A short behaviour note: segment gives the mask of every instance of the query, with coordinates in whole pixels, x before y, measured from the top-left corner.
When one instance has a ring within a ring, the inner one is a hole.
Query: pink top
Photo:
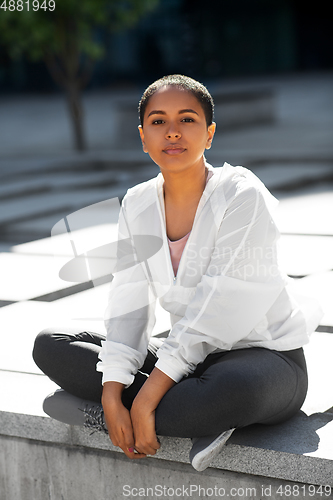
[[[179,263],[185,246],[190,234],[190,232],[180,239],[175,241],[172,241],[168,238],[169,247],[172,265],[173,267],[174,275],[176,276],[178,269]],[[206,184],[213,174],[213,172],[209,171],[207,176],[206,183]]]
[[[173,267],[174,275],[176,276],[178,269],[179,263],[185,246],[190,234],[190,231],[189,233],[180,239],[175,241],[172,241],[168,238],[169,247],[172,265]]]

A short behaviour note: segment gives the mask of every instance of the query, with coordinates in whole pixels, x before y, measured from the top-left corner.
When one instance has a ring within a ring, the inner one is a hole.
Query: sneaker
[[[91,435],[92,434],[97,431],[100,431],[109,434],[105,422],[104,417],[104,413],[102,405],[93,406],[86,404],[85,408],[83,411],[85,418],[84,427],[92,429]]]
[[[189,457],[192,465],[194,469],[201,472],[207,468],[215,457],[219,454],[222,448],[233,432],[236,428],[232,428],[232,429],[225,431],[220,434],[216,436],[205,437],[192,439],[193,445]]]
[[[43,409],[46,414],[55,419],[70,425],[80,425],[92,429],[93,431],[101,431],[108,433],[104,418],[104,412],[101,404],[76,397],[61,389],[58,390],[46,397],[43,404]]]

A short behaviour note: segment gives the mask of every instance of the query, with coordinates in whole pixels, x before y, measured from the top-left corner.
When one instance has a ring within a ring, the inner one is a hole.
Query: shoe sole
[[[203,450],[196,454],[192,461],[192,465],[194,469],[200,472],[204,470],[209,466],[211,462],[219,453],[235,429],[234,428],[224,432],[220,435],[207,447]]]

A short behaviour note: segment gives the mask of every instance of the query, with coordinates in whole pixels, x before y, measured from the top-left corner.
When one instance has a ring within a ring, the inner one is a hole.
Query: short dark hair
[[[162,77],[147,87],[142,96],[139,103],[138,109],[141,126],[143,125],[145,111],[150,98],[161,88],[165,86],[173,86],[191,93],[200,103],[204,112],[206,121],[208,127],[213,122],[214,108],[214,102],[212,96],[204,85],[197,81],[189,77],[179,74],[174,74]]]

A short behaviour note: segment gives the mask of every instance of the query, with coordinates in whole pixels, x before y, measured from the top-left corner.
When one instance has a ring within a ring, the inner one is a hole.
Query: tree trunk
[[[81,93],[79,85],[77,80],[72,80],[67,82],[65,88],[69,112],[71,117],[71,121],[73,129],[74,142],[76,150],[83,151],[87,149],[87,145],[86,140],[84,129],[84,115],[82,103],[81,98]]]
[[[93,67],[92,63],[87,65],[87,69],[84,73],[83,77],[76,75],[76,65],[72,66],[72,61],[67,61],[66,58],[62,58],[62,60],[58,60],[54,54],[47,53],[45,56],[44,60],[52,77],[57,84],[65,90],[68,108],[72,126],[75,149],[79,151],[83,151],[87,149],[87,145],[84,127],[84,117],[83,108],[81,100],[81,88],[88,82],[91,77]]]

